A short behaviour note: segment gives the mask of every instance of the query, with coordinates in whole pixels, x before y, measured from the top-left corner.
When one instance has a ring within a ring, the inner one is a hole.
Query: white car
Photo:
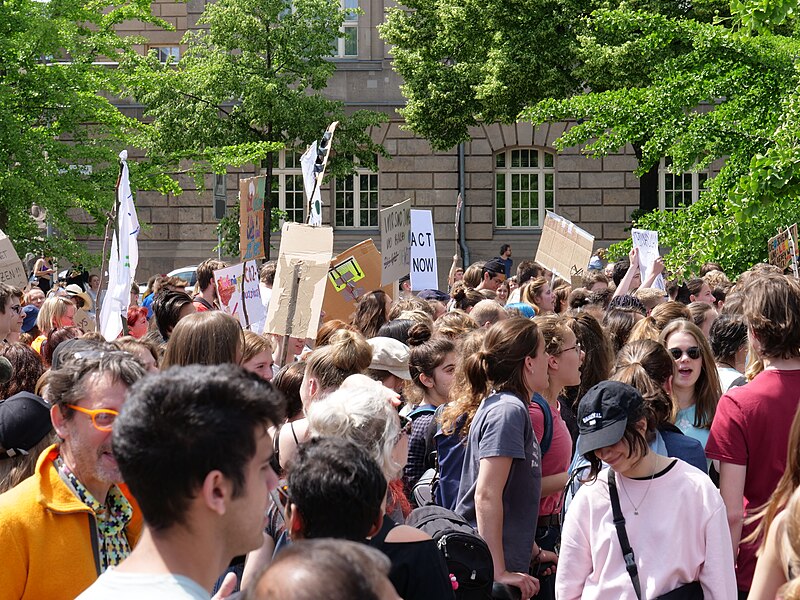
[[[173,270],[166,275],[169,276],[175,276],[188,282],[188,285],[186,291],[190,296],[194,294],[197,281],[197,265],[184,267]]]

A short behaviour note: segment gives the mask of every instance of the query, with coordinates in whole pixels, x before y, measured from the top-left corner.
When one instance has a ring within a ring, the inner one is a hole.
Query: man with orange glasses
[[[61,442],[45,450],[39,458],[33,475],[0,497],[0,546],[3,550],[3,583],[0,587],[0,599],[72,599],[89,586],[109,567],[117,565],[129,554],[141,531],[141,518],[136,508],[118,485],[121,479],[111,448],[111,432],[114,421],[125,401],[127,389],[144,375],[144,369],[134,357],[102,342],[81,345],[81,349],[64,358],[60,367],[50,372],[45,398],[51,405],[51,419]]]

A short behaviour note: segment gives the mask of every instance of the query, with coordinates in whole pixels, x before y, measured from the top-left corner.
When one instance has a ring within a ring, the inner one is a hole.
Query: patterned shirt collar
[[[101,572],[105,571],[109,566],[116,566],[131,553],[131,549],[124,530],[132,518],[132,506],[116,485],[112,485],[105,500],[105,504],[100,503],[77,478],[60,456],[55,459],[54,463],[61,477],[81,501],[92,510],[96,518],[98,539],[100,554]]]

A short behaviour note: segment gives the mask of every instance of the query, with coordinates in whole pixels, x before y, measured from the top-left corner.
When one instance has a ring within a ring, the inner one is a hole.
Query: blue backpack
[[[536,404],[542,412],[544,417],[544,429],[542,439],[539,444],[542,458],[547,452],[552,442],[553,430],[553,420],[550,408],[546,400],[538,393],[533,393],[532,402]]]

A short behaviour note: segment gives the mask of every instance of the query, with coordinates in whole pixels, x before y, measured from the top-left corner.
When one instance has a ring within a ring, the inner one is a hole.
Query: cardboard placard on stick
[[[282,230],[278,261],[266,326],[266,332],[302,339],[309,337],[316,337],[325,291],[327,276],[333,249],[333,231],[331,227],[313,226],[295,223],[285,223]]]
[[[381,255],[370,238],[338,254],[331,262],[326,283],[323,306],[326,320],[337,319],[348,322],[358,299],[369,292],[379,289],[392,296],[392,285],[381,287]]]
[[[398,280],[404,276],[410,274],[410,220],[411,198],[380,211],[381,249],[382,266],[381,275],[381,285],[386,285]]]
[[[264,229],[264,207],[266,179],[265,175],[241,180],[239,192],[240,212],[240,259],[244,262],[265,257],[265,251],[263,239]]]
[[[790,267],[795,277],[798,277],[797,224],[794,224],[781,231],[775,236],[769,239],[768,244],[768,256],[769,263],[777,266],[784,271]]]
[[[263,331],[265,316],[264,308],[261,299],[259,284],[259,270],[254,260],[213,271],[216,284],[221,310],[239,319],[242,327],[258,333]]]
[[[0,230],[0,282],[16,287],[22,291],[28,285],[28,277],[24,268],[11,241],[5,233]]]
[[[535,261],[568,281],[585,275],[591,257],[594,240],[593,236],[570,221],[551,212],[547,211],[536,255]]]

